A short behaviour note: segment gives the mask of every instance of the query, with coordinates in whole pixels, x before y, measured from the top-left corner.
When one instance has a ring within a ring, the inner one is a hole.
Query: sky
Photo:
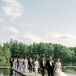
[[[17,40],[23,42],[27,44],[30,44],[35,42],[38,43],[42,42],[47,43],[45,42],[50,43],[54,43],[61,44],[67,46],[76,46],[76,0],[0,0],[0,43],[2,43],[8,41],[12,38],[13,40]]]

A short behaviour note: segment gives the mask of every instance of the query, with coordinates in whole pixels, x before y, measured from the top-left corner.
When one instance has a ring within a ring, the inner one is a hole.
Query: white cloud
[[[44,40],[47,42],[49,42],[61,44],[67,46],[76,46],[76,35],[66,34],[56,33],[52,33],[44,37]]]
[[[64,34],[56,33],[52,33],[48,35],[47,35],[44,37],[40,37],[36,36],[31,33],[20,33],[20,34],[15,36],[14,39],[24,42],[29,44],[32,43],[36,42],[37,43],[42,42],[47,43],[45,42],[50,43],[48,42],[60,44],[67,46],[76,46],[76,35]]]
[[[11,26],[7,27],[9,26],[6,26],[2,28],[1,31],[7,33],[19,34],[19,31],[15,28]]]
[[[36,36],[31,33],[21,33],[17,35],[16,35],[13,37],[11,37],[15,40],[16,38],[16,40],[24,42],[28,44],[31,44],[35,42],[37,43],[42,42],[42,39],[41,38]]]
[[[4,22],[5,20],[2,18],[0,18],[0,22]]]
[[[16,28],[12,27],[8,27],[8,30],[16,34],[20,33],[19,32]]]
[[[33,42],[42,42],[42,39],[39,37],[35,36],[31,34],[23,34],[23,37],[28,39],[32,41]]]
[[[55,39],[56,37],[56,39],[59,38],[57,39],[61,38],[65,39],[72,38],[76,38],[76,36],[74,35],[68,34],[56,33],[52,33],[47,35],[46,34],[45,39],[46,37]]]
[[[0,36],[1,34],[0,39],[1,37],[0,41],[4,41],[2,42],[10,40],[12,37],[12,39],[24,42],[28,44],[31,44],[35,42],[37,43],[42,42],[42,39],[41,38],[34,35],[30,32],[25,32],[27,33],[21,32],[14,27],[13,26],[5,27],[7,26],[3,27],[0,31]],[[6,37],[6,38],[5,39],[5,37]]]
[[[18,1],[20,0],[3,0],[3,1],[5,5],[3,6],[3,10],[6,16],[11,19],[15,19],[20,16],[22,15],[22,13],[23,9],[22,11],[23,8],[20,2]]]
[[[47,35],[45,37],[46,39],[48,37],[50,39],[63,39],[74,38],[72,39],[76,38],[76,35],[67,34],[57,33],[52,33]]]
[[[44,42],[45,44],[46,42],[48,43],[51,42],[51,43],[57,43],[57,44],[61,44],[66,46],[76,46],[76,35],[71,35],[72,34],[50,33],[49,35],[43,36],[42,37],[38,37],[39,36],[33,35],[31,32],[28,33],[28,32],[25,33],[18,30],[15,27],[5,27],[3,29],[4,30],[4,33],[2,31],[0,35],[0,41],[7,41],[10,40],[11,38],[15,40],[17,40],[28,44],[31,44],[35,42],[35,43]],[[8,34],[9,32],[10,34]],[[2,34],[2,35],[1,34]],[[3,36],[4,35],[4,36]],[[2,36],[2,37],[1,36]],[[6,38],[5,38],[6,37]]]

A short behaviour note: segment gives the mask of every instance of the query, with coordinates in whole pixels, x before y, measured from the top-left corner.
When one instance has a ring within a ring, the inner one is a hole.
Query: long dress
[[[13,64],[13,68],[16,69],[17,67],[17,59],[14,59]]]
[[[24,66],[23,70],[24,68],[24,73],[27,73],[28,69],[28,60],[26,58],[24,61]]]
[[[35,72],[37,75],[38,72],[39,62],[37,60],[34,62],[35,66]]]
[[[56,62],[55,67],[55,75],[53,76],[68,76],[63,72],[62,71],[61,66],[61,62]]]
[[[22,71],[22,70],[23,66],[22,68],[23,64],[23,60],[21,58],[19,61],[19,65],[18,70],[21,71]]]

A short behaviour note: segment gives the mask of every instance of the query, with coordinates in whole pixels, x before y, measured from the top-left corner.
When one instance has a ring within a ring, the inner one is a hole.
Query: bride
[[[63,71],[62,73],[62,68],[60,60],[60,58],[58,58],[55,64],[54,70],[55,72],[55,76],[67,76]]]

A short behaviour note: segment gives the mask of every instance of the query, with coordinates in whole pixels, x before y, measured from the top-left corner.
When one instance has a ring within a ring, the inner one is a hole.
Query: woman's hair
[[[58,60],[61,61],[60,58],[57,58],[57,62]]]

